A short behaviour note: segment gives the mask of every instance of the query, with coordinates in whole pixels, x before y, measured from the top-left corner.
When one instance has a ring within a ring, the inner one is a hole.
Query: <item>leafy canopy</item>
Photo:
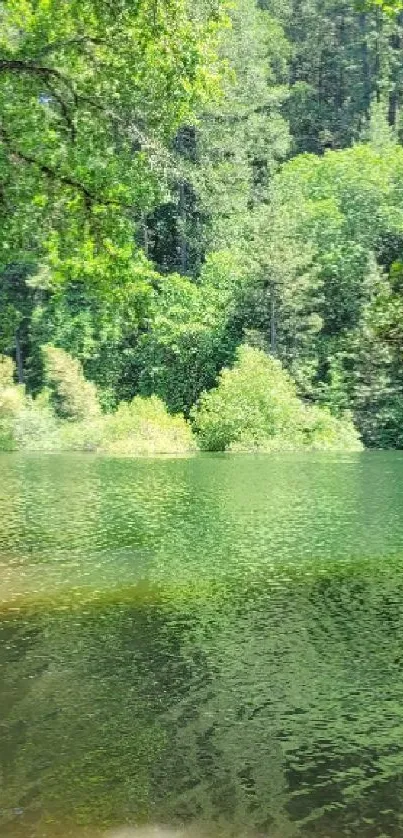
[[[7,0],[0,6],[0,178],[2,183],[0,268],[16,260],[35,263],[39,255],[50,269],[39,277],[42,286],[85,275],[88,284],[98,284],[106,294],[110,288],[120,288],[136,271],[147,273],[147,267],[133,242],[133,222],[154,204],[166,185],[166,173],[171,162],[166,146],[180,124],[192,114],[197,104],[217,88],[218,66],[214,51],[222,17],[218,6],[206,2],[203,14],[190,16],[186,0],[122,0],[112,3],[95,0],[73,0],[67,4],[59,0]]]

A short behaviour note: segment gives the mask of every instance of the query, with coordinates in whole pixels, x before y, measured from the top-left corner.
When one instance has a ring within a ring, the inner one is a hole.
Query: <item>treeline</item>
[[[169,425],[170,414],[182,413],[187,443],[190,420],[202,446],[211,449],[300,447],[357,446],[351,416],[366,446],[403,447],[403,120],[403,12],[380,4],[358,4],[352,0],[237,0],[228,5],[211,0],[189,6],[186,0],[120,0],[112,6],[88,0],[66,6],[58,0],[42,3],[11,0],[0,5],[0,225],[0,352],[15,362],[14,385],[25,402],[17,410],[45,410],[43,392],[56,392],[49,378],[49,346],[77,361],[96,388],[98,441],[89,438],[88,446],[110,450],[136,421],[133,414],[158,407]],[[59,405],[47,406],[56,422],[53,439],[60,443],[60,422],[71,441],[73,423],[95,421],[94,417],[62,416]],[[19,439],[9,412],[3,439]],[[278,389],[289,421],[275,412]],[[126,411],[125,431],[116,431],[116,417]]]
[[[203,394],[191,411],[191,422],[181,414],[171,414],[162,400],[156,396],[146,397],[136,396],[129,402],[120,402],[114,411],[103,412],[96,386],[85,379],[81,364],[63,350],[47,345],[42,348],[45,385],[35,398],[29,395],[23,385],[15,385],[13,364],[10,358],[0,356],[0,451],[90,451],[122,456],[192,453],[198,450],[213,451],[259,451],[360,450],[362,446],[357,433],[348,416],[338,419],[325,408],[306,405],[298,398],[295,385],[278,360],[269,357],[262,351],[247,346],[239,347],[234,367],[221,372],[217,387]]]

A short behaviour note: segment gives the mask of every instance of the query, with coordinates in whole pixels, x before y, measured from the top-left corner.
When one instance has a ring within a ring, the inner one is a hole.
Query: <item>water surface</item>
[[[352,455],[258,456],[203,456],[186,459],[123,460],[83,456],[0,456],[0,835],[4,838],[97,838],[114,829],[160,823],[211,836],[309,838],[402,836],[403,824],[403,454],[378,452]]]

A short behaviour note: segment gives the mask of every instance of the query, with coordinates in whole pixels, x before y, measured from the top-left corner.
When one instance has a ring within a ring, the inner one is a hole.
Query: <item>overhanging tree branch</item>
[[[157,155],[167,164],[172,165],[172,155],[157,140],[146,135],[143,130],[136,125],[133,118],[125,119],[114,110],[107,106],[103,102],[76,91],[73,80],[66,76],[57,69],[36,64],[29,60],[13,59],[0,59],[0,74],[9,72],[33,75],[44,80],[51,94],[58,103],[74,138],[74,127],[71,131],[72,122],[63,99],[55,90],[52,82],[57,81],[63,84],[70,94],[73,100],[74,105],[77,109],[80,104],[89,106],[93,109],[102,113],[112,122],[122,128],[131,138],[140,143],[141,148]]]
[[[32,62],[19,59],[0,59],[0,74],[10,73],[31,75],[43,79],[48,85],[53,81],[57,81],[65,86],[69,92],[76,106],[78,101],[73,81],[57,69],[36,64]]]
[[[73,189],[81,193],[85,201],[90,205],[96,203],[101,205],[118,207],[129,210],[134,209],[133,205],[123,203],[115,199],[111,199],[93,192],[84,184],[69,175],[65,175],[59,172],[48,164],[25,152],[15,146],[13,140],[3,126],[0,125],[0,141],[5,145],[9,152],[10,156],[21,162],[34,166],[45,176],[65,186]]]
[[[40,76],[45,78],[54,77],[67,83],[71,84],[71,82],[59,71],[53,68],[38,65],[28,60],[14,59],[0,59],[0,73],[10,72],[19,73],[27,73]]]

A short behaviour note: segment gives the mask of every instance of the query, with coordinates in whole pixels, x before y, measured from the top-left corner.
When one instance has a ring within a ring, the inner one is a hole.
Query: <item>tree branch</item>
[[[44,79],[49,85],[49,81],[53,79],[63,83],[69,91],[76,106],[77,104],[77,95],[74,88],[72,80],[56,69],[35,64],[29,61],[18,59],[0,59],[0,73],[18,73],[32,75]]]
[[[61,115],[65,122],[71,137],[71,142],[74,144],[76,140],[76,128],[68,106],[64,100],[54,88],[51,84],[48,83],[48,86],[51,96],[59,106]]]
[[[13,141],[6,130],[0,124],[0,141],[9,149],[10,156],[21,162],[37,167],[43,175],[63,185],[79,191],[83,196],[85,201],[89,204],[97,203],[106,206],[111,206],[120,207],[123,209],[134,209],[132,205],[125,204],[116,200],[103,197],[93,192],[86,186],[82,183],[71,177],[60,173],[55,169],[31,155],[17,148],[13,145]]]
[[[76,92],[73,81],[56,69],[36,64],[29,60],[15,59],[0,59],[0,74],[9,72],[30,74],[44,79],[51,93],[57,101],[65,118],[67,113],[67,109],[62,99],[51,85],[52,80],[61,82],[67,88],[74,102],[74,106],[78,108],[80,104],[84,104],[102,113],[111,121],[123,128],[128,135],[138,142],[143,149],[156,154],[167,166],[172,166],[172,156],[164,146],[155,139],[148,136],[142,129],[137,126],[132,118],[128,120],[123,118],[115,111],[100,101],[81,93]],[[84,38],[80,41],[90,40],[96,43],[97,39]]]
[[[69,82],[58,70],[51,68],[38,65],[29,61],[18,59],[0,59],[0,73],[11,72],[31,73],[43,77],[47,78],[52,76],[64,81],[65,82]]]

